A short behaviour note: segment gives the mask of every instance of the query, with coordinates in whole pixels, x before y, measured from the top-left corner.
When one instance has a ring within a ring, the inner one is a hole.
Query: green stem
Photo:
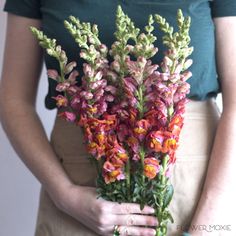
[[[168,165],[167,164],[169,159],[169,155],[167,154],[165,154],[163,158],[162,165],[163,171],[161,176],[160,177],[160,181],[162,186],[160,191],[161,191],[159,202],[158,212],[157,210],[156,215],[156,216],[160,224],[156,227],[156,236],[166,236],[166,223],[162,221],[163,217],[163,213],[165,212],[165,209],[163,209],[164,199],[166,188],[167,180],[166,176],[165,176]]]
[[[127,68],[125,60],[127,55],[127,53],[125,51],[126,43],[124,43],[123,42],[122,47],[120,54],[120,68],[121,66],[120,71],[120,75],[122,79],[123,79],[123,78],[127,73]]]
[[[144,114],[144,99],[142,85],[140,85],[138,89],[138,98],[139,102],[138,100],[139,106],[138,108],[139,112],[139,118],[142,119]]]
[[[145,179],[144,170],[144,164],[145,152],[143,144],[140,148],[140,154],[139,152],[140,156],[141,163],[142,173],[142,183],[144,184]]]
[[[169,159],[169,155],[165,154],[165,157],[164,155],[162,164],[163,170],[163,174],[161,176],[161,184],[164,185],[165,184],[165,180],[166,180],[165,174],[167,167],[167,163]]]
[[[130,160],[129,158],[126,164],[126,184],[127,190],[128,194],[127,192],[128,197],[127,195],[128,201],[129,203],[131,199],[130,200],[131,196],[131,191],[130,186],[131,188],[130,181]]]
[[[59,60],[60,70],[60,76],[61,74],[60,79],[61,81],[58,82],[65,82],[65,78],[64,65],[60,60],[60,58],[57,60]]]
[[[172,104],[170,107],[168,107],[167,111],[168,115],[167,113],[168,117],[168,118],[169,123],[172,117],[174,112],[174,108]]]
[[[160,224],[160,225],[156,227],[156,236],[166,236],[166,228],[167,226],[165,222],[162,222],[163,214],[165,211],[165,209],[163,209],[163,205],[164,201],[163,196],[164,198],[164,193],[166,190],[167,184],[167,180],[166,176],[165,176],[168,165],[169,156],[168,154],[164,154],[162,161],[162,165],[163,171],[160,177],[160,182],[162,186],[161,189],[161,195],[159,205],[160,203],[160,205],[156,214],[156,216]],[[169,109],[167,110],[168,114],[168,121],[170,122],[171,119],[173,115],[174,111],[173,105],[167,108]]]
[[[163,236],[162,231],[161,233],[161,228],[158,228],[156,232],[156,236]]]

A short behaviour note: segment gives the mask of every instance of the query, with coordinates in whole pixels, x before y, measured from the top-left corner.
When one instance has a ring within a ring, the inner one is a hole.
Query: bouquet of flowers
[[[67,108],[59,116],[82,127],[88,151],[96,163],[98,171],[97,184],[97,189],[99,196],[107,200],[119,202],[130,202],[139,203],[142,209],[146,204],[153,207],[159,223],[156,229],[156,236],[167,236],[167,226],[169,221],[173,222],[173,218],[168,210],[168,206],[172,198],[174,190],[170,182],[171,170],[176,160],[175,152],[178,146],[179,136],[183,125],[186,99],[191,86],[186,82],[191,76],[191,72],[186,70],[192,65],[192,59],[187,59],[194,49],[189,47],[190,39],[189,35],[190,17],[184,17],[180,9],[177,13],[177,19],[178,31],[176,32],[161,15],[150,15],[143,33],[137,28],[131,20],[118,5],[116,17],[116,32],[114,33],[116,40],[112,45],[110,50],[99,39],[99,34],[97,26],[80,20],[72,16],[65,22],[65,26],[73,37],[80,48],[80,58],[84,60],[82,82],[81,86],[77,85],[78,72],[74,70],[77,62],[68,63],[66,52],[57,44],[55,39],[49,39],[43,32],[31,27],[32,31],[48,54],[57,59],[60,66],[60,71],[48,70],[48,76],[58,82],[56,89],[59,93],[55,98],[58,107]],[[164,32],[163,43],[167,48],[162,63],[158,65],[152,63],[151,59],[159,49],[154,45],[156,38],[153,34],[155,22],[159,25],[159,29]]]

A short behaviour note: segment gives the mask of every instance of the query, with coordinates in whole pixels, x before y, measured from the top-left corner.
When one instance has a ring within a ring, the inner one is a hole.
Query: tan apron
[[[171,180],[175,190],[173,199],[169,208],[176,223],[170,224],[168,230],[168,236],[176,236],[181,235],[182,230],[186,230],[191,221],[199,199],[202,189],[213,143],[216,129],[220,114],[214,99],[204,101],[190,101],[186,106],[185,123],[180,138],[180,146],[177,152],[177,160],[173,170]],[[95,167],[91,167],[91,163],[87,160],[87,154],[83,143],[83,139],[81,129],[73,124],[68,123],[60,118],[56,118],[51,137],[51,144],[63,166],[66,172],[74,182],[79,185],[90,186],[95,186],[95,182],[96,174]],[[43,187],[41,187],[40,194],[40,199],[36,227],[35,236],[95,236],[96,234],[75,219],[56,208],[56,207]]]

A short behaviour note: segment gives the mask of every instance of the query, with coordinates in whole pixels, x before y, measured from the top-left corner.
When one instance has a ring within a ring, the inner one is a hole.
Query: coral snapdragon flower
[[[121,160],[125,163],[126,161],[127,163],[128,158],[129,158],[127,153],[126,150],[117,144],[116,145],[106,152],[106,155],[108,159],[112,159],[113,158]]]
[[[144,139],[151,125],[148,120],[143,119],[138,121],[137,122],[135,128],[133,130],[134,136],[138,138],[141,142]]]
[[[65,96],[59,95],[55,97],[51,97],[56,100],[56,103],[57,107],[67,107],[68,105],[68,100]]]
[[[180,115],[178,114],[174,116],[170,122],[168,126],[168,130],[174,134],[174,135],[178,136],[180,134],[183,124],[183,117]]]
[[[177,146],[177,142],[174,135],[170,132],[166,131],[162,131],[158,130],[160,131],[154,131],[149,134],[147,138],[147,141],[149,149],[156,152],[160,152],[165,153],[170,152],[176,150]]]
[[[105,145],[100,145],[97,143],[93,141],[94,142],[90,142],[87,146],[87,149],[90,154],[92,155],[98,160],[103,156],[105,155],[105,151],[106,147]]]
[[[108,184],[117,181],[115,180],[120,180],[125,179],[125,176],[121,168],[116,168],[111,162],[107,161],[106,161],[103,166],[103,176],[106,184]]]
[[[144,159],[144,172],[145,176],[149,178],[150,179],[151,179],[155,178],[158,173],[160,169],[159,161],[155,158],[153,157],[149,157]]]

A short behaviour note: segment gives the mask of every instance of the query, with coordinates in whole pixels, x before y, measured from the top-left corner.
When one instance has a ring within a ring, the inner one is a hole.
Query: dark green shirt
[[[7,0],[5,6],[4,10],[11,13],[31,18],[42,19],[42,29],[50,38],[56,38],[58,42],[66,50],[70,61],[75,59],[78,63],[78,69],[81,73],[82,67],[82,62],[79,58],[79,50],[77,46],[70,35],[64,27],[63,21],[68,18],[69,14],[77,17],[82,21],[87,21],[98,24],[101,41],[109,46],[114,40],[113,34],[115,30],[115,15],[118,3],[135,23],[137,27],[143,28],[147,24],[148,15],[157,13],[165,17],[170,24],[176,27],[176,17],[177,9],[181,8],[185,15],[191,16],[192,22],[190,33],[191,39],[191,44],[194,48],[194,52],[191,57],[194,62],[190,69],[193,75],[189,82],[191,86],[191,91],[188,97],[192,99],[201,100],[205,100],[210,97],[215,96],[220,92],[220,85],[216,70],[214,26],[212,19],[215,17],[236,16],[236,0],[216,0],[212,1],[202,0],[66,0]],[[49,89],[45,100],[45,104],[48,109],[52,109],[56,107],[55,102],[51,97],[56,95],[55,87],[56,82],[49,78]],[[158,38],[156,45],[159,49],[159,54],[152,60],[159,63],[163,57],[164,46],[161,43],[161,33],[156,31]],[[45,54],[46,67],[49,69],[58,68],[57,62],[52,58]]]

